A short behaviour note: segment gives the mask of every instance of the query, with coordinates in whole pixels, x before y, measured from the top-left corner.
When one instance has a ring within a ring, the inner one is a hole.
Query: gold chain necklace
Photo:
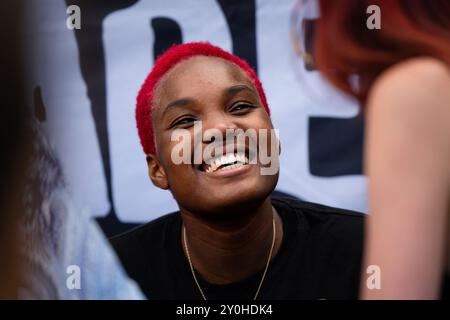
[[[276,235],[275,220],[274,216],[272,220],[273,230],[273,237],[271,247],[265,269],[254,297],[253,300],[256,300],[260,291],[261,287],[263,283],[269,266],[275,243]],[[194,270],[186,240],[186,229],[183,224],[183,243],[187,256],[192,275],[195,282],[204,300],[206,301],[207,299],[199,283]]]

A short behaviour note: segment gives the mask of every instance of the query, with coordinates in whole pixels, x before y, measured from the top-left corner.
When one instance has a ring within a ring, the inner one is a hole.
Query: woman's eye
[[[192,125],[196,120],[195,118],[189,117],[184,117],[186,118],[182,118],[174,122],[172,126],[188,125]]]
[[[246,110],[254,107],[255,106],[245,103],[238,103],[231,107],[230,111],[233,112],[237,112]]]

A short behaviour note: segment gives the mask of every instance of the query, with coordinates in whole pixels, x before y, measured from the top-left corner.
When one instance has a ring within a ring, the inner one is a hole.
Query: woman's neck
[[[183,224],[186,230],[186,243],[193,266],[208,282],[216,284],[226,284],[241,280],[257,272],[266,266],[273,239],[273,221],[275,221],[276,234],[272,257],[276,255],[281,245],[283,234],[282,222],[278,214],[271,204],[270,198],[268,198],[250,214],[243,215],[243,219],[231,221],[227,221],[226,224],[212,221],[207,221],[182,209]],[[184,252],[187,257],[187,253],[183,245]]]

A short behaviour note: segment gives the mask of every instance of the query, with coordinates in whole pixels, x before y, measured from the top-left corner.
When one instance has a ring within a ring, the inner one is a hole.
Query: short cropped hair
[[[154,135],[152,121],[153,100],[155,88],[162,77],[177,64],[194,56],[205,56],[221,58],[230,62],[236,65],[248,75],[256,88],[263,105],[269,116],[270,112],[262,85],[255,72],[246,61],[218,47],[206,42],[194,42],[179,45],[175,45],[170,48],[157,59],[154,66],[144,82],[137,96],[136,107],[136,120],[139,137],[144,152],[148,155],[156,152]]]

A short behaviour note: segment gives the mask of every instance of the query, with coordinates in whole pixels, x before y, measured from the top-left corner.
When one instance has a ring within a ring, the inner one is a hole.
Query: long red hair
[[[450,0],[444,0],[338,0],[320,0],[320,18],[317,23],[316,35],[314,41],[314,50],[315,66],[336,86],[342,90],[356,97],[364,103],[372,83],[384,70],[401,61],[410,58],[420,56],[429,56],[439,59],[450,66]],[[379,6],[381,14],[381,29],[370,30],[365,24],[370,15],[365,12],[370,4]],[[352,76],[358,76],[358,85],[354,86],[351,80]]]

